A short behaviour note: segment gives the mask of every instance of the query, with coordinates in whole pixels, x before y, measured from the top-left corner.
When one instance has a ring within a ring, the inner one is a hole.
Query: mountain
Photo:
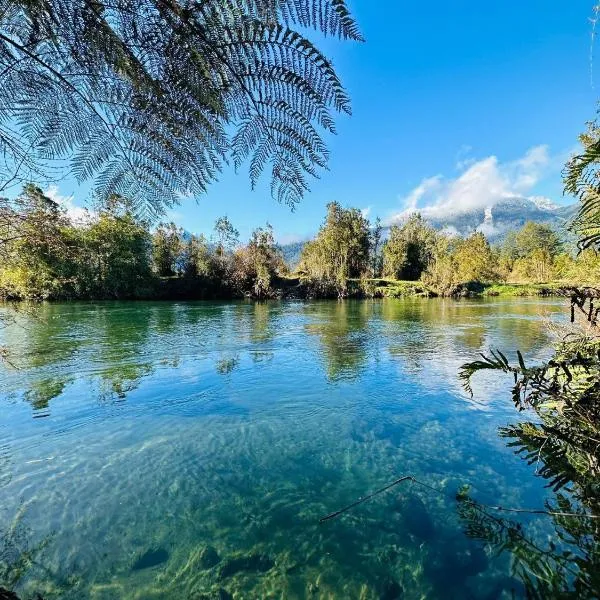
[[[278,244],[277,247],[281,253],[287,265],[293,270],[299,263],[302,250],[306,242],[302,241],[303,242],[295,242],[284,244]]]
[[[528,221],[548,224],[557,230],[561,230],[575,215],[577,211],[577,205],[558,206],[545,198],[540,197],[526,198],[521,196],[502,200],[492,206],[459,213],[451,215],[439,216],[433,211],[424,210],[422,214],[435,228],[463,236],[469,235],[475,231],[482,231],[491,242],[501,241],[509,231],[519,229]]]
[[[515,197],[499,201],[492,206],[443,216],[436,215],[434,211],[426,208],[421,211],[422,216],[437,229],[456,235],[464,237],[476,231],[482,231],[491,243],[501,242],[509,231],[518,230],[528,221],[548,224],[562,234],[566,241],[571,238],[563,228],[574,218],[578,208],[577,204],[560,206],[543,197]],[[280,244],[278,247],[287,263],[293,270],[298,264],[305,242],[295,242],[287,244]],[[384,237],[388,236],[389,226],[384,231]]]

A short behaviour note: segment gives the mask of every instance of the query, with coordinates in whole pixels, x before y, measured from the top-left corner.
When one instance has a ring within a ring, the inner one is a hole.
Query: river
[[[31,314],[21,313],[1,331],[2,343],[10,348],[9,363],[0,368],[0,585],[13,588],[22,598],[110,600],[304,598],[377,599],[458,598],[490,599],[521,595],[520,584],[510,577],[508,557],[492,555],[482,544],[466,537],[456,511],[455,493],[462,484],[471,484],[471,495],[483,503],[541,507],[549,492],[497,434],[498,427],[519,419],[510,399],[510,379],[493,374],[476,378],[473,399],[463,391],[457,375],[459,366],[491,348],[500,348],[512,358],[519,348],[530,362],[543,359],[552,351],[546,320],[565,320],[565,300],[520,299],[472,300],[421,299],[335,302],[209,303],[98,303],[44,304]],[[323,524],[318,519],[409,473],[441,493],[405,481]],[[544,517],[523,517],[524,527],[543,537],[547,532]]]

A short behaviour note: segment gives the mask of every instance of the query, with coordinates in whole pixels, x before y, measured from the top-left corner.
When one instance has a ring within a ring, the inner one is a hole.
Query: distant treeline
[[[419,214],[411,215],[403,225],[393,225],[386,240],[379,218],[372,225],[360,210],[329,203],[326,218],[315,238],[304,245],[297,268],[292,274],[277,246],[271,225],[255,229],[246,245],[240,243],[237,230],[225,216],[217,220],[211,238],[187,234],[173,223],[161,223],[155,228],[131,215],[126,201],[118,197],[80,222],[72,222],[65,210],[34,185],[27,185],[16,199],[0,201],[0,294],[7,299],[56,299],[163,298],[181,297],[196,298],[277,297],[288,295],[303,297],[336,297],[376,295],[374,281],[383,278],[416,282],[430,295],[464,295],[475,284],[485,285],[499,282],[544,283],[554,281],[582,283],[600,278],[600,260],[591,249],[579,254],[564,245],[550,226],[530,222],[518,231],[509,234],[503,243],[493,248],[479,231],[466,238],[451,237],[433,229]]]
[[[136,219],[128,209],[128,203],[120,198],[113,198],[110,204],[92,213],[80,222],[73,222],[62,208],[34,185],[27,185],[15,200],[3,199],[0,205],[0,250],[2,257],[0,268],[0,293],[6,299],[55,299],[165,298],[176,297],[205,298],[231,298],[247,296],[265,298],[274,295],[273,277],[285,272],[285,265],[275,246],[272,228],[268,225],[255,230],[247,244],[240,246],[238,233],[226,217],[217,220],[211,242],[203,236],[189,235],[172,223],[159,225],[152,231],[149,223]]]
[[[334,288],[341,297],[347,294],[350,280],[361,279],[366,292],[370,289],[369,280],[383,278],[406,281],[420,282],[429,293],[444,296],[462,295],[478,286],[504,282],[512,283],[587,282],[597,281],[600,275],[600,259],[594,251],[588,250],[578,254],[575,248],[562,243],[556,232],[548,225],[528,222],[519,230],[508,234],[502,244],[492,247],[482,232],[475,232],[465,238],[450,235],[436,230],[418,214],[412,214],[402,225],[392,225],[386,240],[382,240],[382,228],[379,219],[372,225],[359,210],[342,208],[337,202],[327,206],[327,216],[316,237],[304,246],[298,270],[300,275],[326,288]]]

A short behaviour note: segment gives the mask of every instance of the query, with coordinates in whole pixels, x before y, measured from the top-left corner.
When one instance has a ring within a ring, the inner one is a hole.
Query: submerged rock
[[[157,548],[148,550],[139,556],[134,562],[132,566],[133,571],[154,567],[167,561],[169,557],[169,554],[167,550],[163,548]]]
[[[404,595],[404,590],[400,584],[396,580],[392,579],[388,579],[382,587],[381,592],[379,596],[380,600],[401,600]]]
[[[206,570],[211,568],[217,565],[221,560],[215,548],[209,545],[204,547],[200,553],[199,561],[201,568]]]
[[[241,571],[252,571],[264,573],[270,570],[274,565],[274,561],[266,555],[258,553],[252,553],[252,554],[236,556],[225,560],[219,569],[219,578],[222,579],[232,576]]]
[[[429,541],[433,539],[435,535],[435,528],[433,522],[425,505],[419,496],[415,495],[411,495],[407,500],[405,509],[404,520],[407,530],[416,537],[423,541]]]
[[[0,600],[20,600],[18,596],[15,593],[8,590],[2,587],[0,587]],[[34,600],[43,600],[43,599],[40,594],[36,594],[33,599]]]

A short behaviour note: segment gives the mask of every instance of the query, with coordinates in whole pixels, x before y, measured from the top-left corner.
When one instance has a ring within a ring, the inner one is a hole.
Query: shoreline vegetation
[[[437,298],[441,297],[462,298],[515,297],[563,297],[570,296],[573,289],[585,286],[571,282],[527,283],[502,283],[482,284],[478,282],[470,282],[462,285],[451,296],[443,296],[419,281],[384,279],[351,279],[346,282],[344,295],[341,299],[335,287],[328,290],[320,288],[315,289],[314,282],[298,276],[289,275],[275,278],[272,282],[269,296],[262,299],[279,300],[363,299]],[[132,300],[217,300],[256,299],[249,293],[233,296],[200,280],[175,277],[158,280],[155,289],[146,296],[130,298]]]
[[[379,219],[372,223],[357,209],[330,202],[324,222],[314,238],[303,244],[297,263],[286,262],[269,223],[254,230],[246,244],[240,242],[239,233],[227,217],[218,218],[211,236],[191,234],[172,223],[153,225],[136,217],[127,199],[117,196],[96,211],[87,211],[76,220],[34,184],[27,184],[15,199],[0,199],[0,233],[2,260],[0,267],[0,298],[6,300],[48,300],[52,301],[130,299],[188,300],[365,298],[527,296],[565,295],[565,291],[600,279],[600,258],[592,248],[579,253],[574,243],[563,241],[549,225],[530,222],[492,246],[481,231],[464,238],[434,229],[418,214],[409,215],[402,223],[391,225],[386,235]]]

